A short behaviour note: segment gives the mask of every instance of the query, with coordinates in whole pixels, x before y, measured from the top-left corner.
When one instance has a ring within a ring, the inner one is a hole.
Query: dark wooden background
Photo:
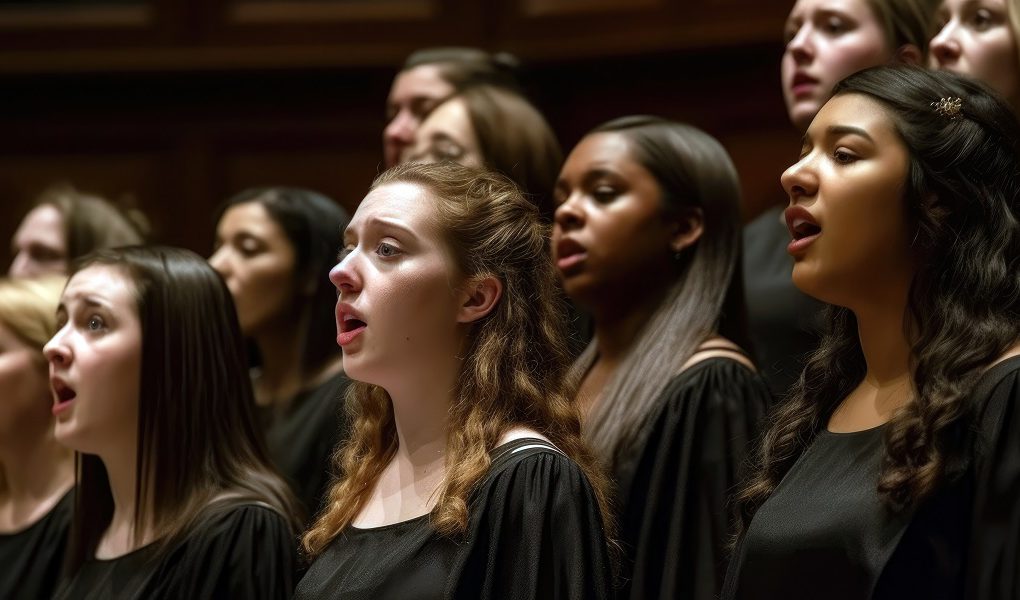
[[[212,241],[214,207],[231,194],[252,185],[299,185],[323,191],[353,211],[380,166],[384,100],[397,67],[414,48],[438,45],[470,45],[513,52],[525,63],[525,85],[568,149],[590,128],[607,119],[636,112],[656,114],[696,124],[719,138],[733,155],[743,180],[746,218],[783,199],[777,178],[798,152],[797,136],[786,120],[779,85],[782,23],[793,1],[747,0],[147,0],[0,0],[0,238],[7,241],[36,194],[52,182],[69,182],[82,189],[134,203],[152,218],[156,240],[207,253]],[[11,258],[5,244],[3,267]]]

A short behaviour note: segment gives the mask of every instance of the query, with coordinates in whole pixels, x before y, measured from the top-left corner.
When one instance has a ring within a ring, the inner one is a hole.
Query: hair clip
[[[955,120],[961,116],[962,103],[962,99],[957,97],[949,97],[947,98],[942,98],[938,101],[930,104],[937,114],[951,120]]]

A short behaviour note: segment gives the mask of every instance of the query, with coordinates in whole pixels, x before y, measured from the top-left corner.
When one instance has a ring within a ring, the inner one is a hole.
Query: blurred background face
[[[481,167],[485,162],[481,154],[476,134],[472,126],[467,106],[461,98],[452,98],[434,109],[424,121],[415,136],[415,144],[405,152],[403,161],[409,160],[427,162],[435,162],[450,160],[466,166]]]
[[[45,274],[62,274],[67,272],[67,248],[64,230],[63,217],[57,208],[47,203],[33,209],[24,217],[13,238],[11,252],[14,257],[8,272],[11,277],[34,277]]]
[[[16,435],[20,436],[38,434],[52,427],[52,402],[45,359],[39,349],[23,341],[4,323],[0,320],[0,389],[4,390],[0,398],[0,438],[8,439]]]
[[[453,85],[444,80],[437,65],[422,65],[400,72],[394,80],[387,101],[387,124],[384,130],[383,137],[385,167],[390,168],[398,163],[404,150],[414,143],[415,135],[425,117],[446,98],[455,92]]]
[[[57,314],[58,331],[44,349],[49,365],[54,404],[52,410],[56,418],[55,435],[61,443],[80,452],[102,454],[136,446],[140,381],[142,336],[133,283],[121,270],[114,267],[95,265],[82,270],[72,277],[65,288]]]
[[[231,207],[224,212],[217,227],[216,249],[208,262],[224,279],[233,297],[242,331],[247,336],[256,336],[265,326],[277,324],[283,319],[297,319],[297,314],[292,315],[295,293],[295,250],[282,228],[260,202],[248,202]]]
[[[986,83],[1012,104],[1015,110],[1020,110],[1020,58],[1015,37],[1008,20],[1006,0],[946,0],[939,9],[938,20],[941,25],[930,46],[931,51],[930,64],[933,68],[947,70],[972,77]]]
[[[589,307],[620,289],[647,289],[651,286],[669,284],[673,260],[670,245],[677,223],[667,215],[663,205],[661,188],[654,176],[631,156],[631,142],[622,134],[614,132],[588,134],[570,153],[560,173],[554,193],[556,207],[552,239],[553,256],[563,281],[565,291],[575,300]]]
[[[894,49],[890,48],[881,25],[866,0],[798,0],[788,17],[784,34],[787,43],[781,64],[781,74],[784,97],[791,122],[801,131],[805,130],[817,112],[828,99],[834,85],[847,76],[863,69],[890,62]]]
[[[808,245],[794,252],[793,282],[803,291],[823,301],[851,308],[871,291],[904,289],[912,277],[914,268],[910,246],[909,224],[904,197],[909,154],[883,107],[864,95],[848,94],[835,97],[822,108],[808,129],[801,159],[782,175],[781,182],[789,196],[791,205],[805,208],[816,226],[805,232],[815,237]]]

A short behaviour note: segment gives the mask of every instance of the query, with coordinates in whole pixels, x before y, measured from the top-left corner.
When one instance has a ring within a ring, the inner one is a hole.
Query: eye
[[[593,188],[591,195],[598,203],[605,204],[611,202],[618,197],[619,193],[618,190],[613,187],[605,185],[601,185]]]
[[[833,153],[833,158],[836,163],[843,165],[851,164],[857,160],[857,157],[845,149],[837,148]]]
[[[396,247],[390,244],[385,242],[381,242],[378,246],[376,251],[378,255],[384,258],[390,258],[398,255],[400,252]]]
[[[990,28],[995,23],[995,19],[991,12],[986,9],[978,9],[973,15],[970,20],[974,28],[979,31],[984,31]]]
[[[86,322],[86,328],[90,331],[99,331],[105,328],[105,322],[101,317],[97,315],[92,315]]]
[[[839,34],[844,32],[849,29],[847,22],[843,19],[837,16],[830,16],[824,19],[823,26],[824,31],[830,34]]]

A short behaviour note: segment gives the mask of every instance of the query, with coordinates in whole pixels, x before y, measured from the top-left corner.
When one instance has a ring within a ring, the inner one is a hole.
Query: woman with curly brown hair
[[[335,316],[345,371],[354,381],[347,398],[353,424],[351,436],[339,454],[344,479],[333,487],[325,511],[304,538],[305,550],[315,559],[298,588],[295,598],[607,598],[611,595],[602,480],[581,438],[580,421],[564,380],[569,362],[561,303],[539,212],[506,177],[446,162],[433,164],[408,163],[380,174],[344,233],[344,251],[330,276],[339,293]]]
[[[788,401],[780,406],[762,444],[754,474],[738,498],[743,528],[723,598],[1016,598],[1020,592],[1020,333],[1020,127],[1007,105],[978,84],[953,74],[883,66],[844,79],[808,128],[800,160],[781,176],[790,200],[786,216],[792,239],[787,249],[794,259],[793,281],[801,290],[833,305],[827,315],[828,330]]]

